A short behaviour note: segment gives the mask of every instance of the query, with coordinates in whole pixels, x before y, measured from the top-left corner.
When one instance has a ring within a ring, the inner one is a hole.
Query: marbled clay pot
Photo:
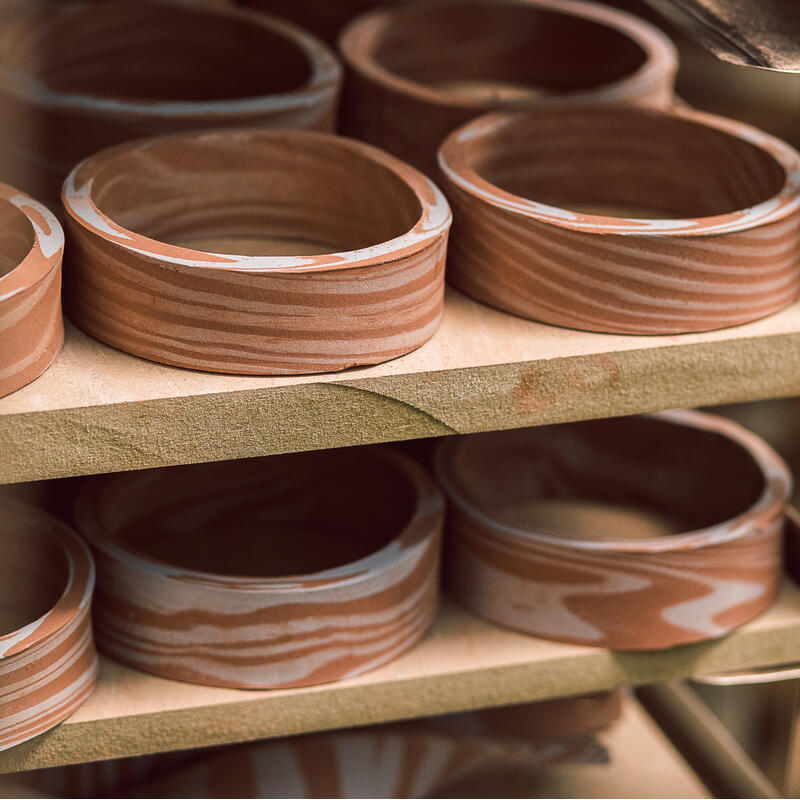
[[[321,373],[384,361],[416,349],[431,337],[440,324],[443,308],[445,250],[452,215],[442,194],[428,179],[393,157],[353,140],[315,132],[243,130],[177,135],[122,145],[85,160],[67,178],[63,196],[70,239],[64,297],[66,312],[85,331],[112,346],[155,361],[202,370],[249,374]]]
[[[64,337],[61,309],[61,273],[64,238],[61,226],[49,210],[25,194],[8,185],[0,184],[0,397],[7,395],[38,377],[49,367],[61,349]]]
[[[444,442],[437,454],[437,473],[449,502],[444,560],[446,583],[462,603],[478,614],[515,630],[565,642],[628,649],[660,648],[719,637],[765,610],[774,598],[779,580],[782,514],[792,483],[787,467],[763,440],[732,422],[696,412],[682,411],[475,435]]]
[[[88,481],[75,504],[78,525],[93,547],[99,569],[94,631],[100,648],[112,656],[141,670],[185,681],[229,687],[260,688],[312,685],[355,675],[392,660],[418,641],[433,620],[437,605],[439,550],[444,501],[432,480],[414,461],[386,450],[369,448],[310,453],[118,474]]]
[[[450,131],[477,116],[501,107],[537,107],[567,97],[571,103],[620,102],[665,105],[671,103],[678,56],[673,45],[656,27],[627,13],[594,3],[565,0],[434,0],[383,7],[365,14],[350,23],[340,36],[339,49],[348,69],[341,118],[343,132],[383,148],[436,178],[436,150]]]
[[[92,558],[85,543],[64,524],[35,507],[6,500],[0,503],[0,688],[0,750],[7,749],[36,736],[60,723],[82,704],[94,687],[98,668],[91,630],[90,605],[95,576]]]
[[[689,110],[663,110],[616,106],[586,108],[561,106],[530,112],[497,112],[475,120],[449,135],[438,153],[445,189],[455,215],[448,264],[448,278],[460,289],[480,301],[527,318],[584,330],[633,334],[669,334],[717,329],[759,319],[793,302],[800,290],[800,154],[787,144],[743,123]]]
[[[78,161],[108,146],[139,137],[202,128],[240,126],[296,127],[333,130],[343,72],[330,49],[310,34],[282,20],[232,6],[135,0],[90,3],[53,1],[0,8],[0,177],[51,204],[57,203],[63,178]]]

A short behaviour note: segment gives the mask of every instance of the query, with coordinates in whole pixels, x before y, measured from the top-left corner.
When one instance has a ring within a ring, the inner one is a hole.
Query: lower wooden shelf
[[[0,773],[110,758],[230,743],[584,693],[620,686],[658,682],[709,672],[739,669],[800,660],[800,589],[787,581],[776,604],[768,612],[724,639],[662,651],[627,653],[555,643],[510,632],[486,623],[446,600],[431,632],[420,645],[392,663],[357,678],[305,689],[254,691],[209,688],[157,678],[104,659],[98,688],[80,710],[60,726],[30,742],[0,753]]]

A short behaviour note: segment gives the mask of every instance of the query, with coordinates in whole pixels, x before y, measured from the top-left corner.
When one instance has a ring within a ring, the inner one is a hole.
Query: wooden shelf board
[[[213,375],[154,364],[101,345],[69,325],[65,348],[52,367],[38,380],[0,401],[0,483],[5,483],[387,441],[603,417],[661,409],[743,401],[800,394],[800,303],[757,323],[712,333],[651,337],[592,334],[533,323],[484,307],[449,289],[443,326],[434,338],[416,352],[386,364],[327,375],[274,378]]]
[[[99,685],[87,702],[68,721],[36,739],[0,753],[0,773],[79,762],[251,740],[584,693],[620,686],[658,682],[707,672],[800,661],[800,590],[787,581],[777,603],[765,614],[724,639],[657,652],[626,653],[554,643],[506,631],[474,617],[447,601],[429,635],[420,645],[392,663],[364,675],[336,683],[303,689],[260,691],[218,689],[159,679],[104,659]]]
[[[605,764],[557,764],[549,766],[505,766],[495,772],[486,770],[444,787],[432,796],[439,798],[498,797],[497,788],[501,786],[504,797],[519,798],[709,798],[713,796],[669,740],[638,702],[631,698],[625,698],[620,719],[608,729],[597,736],[608,751],[611,760]]]

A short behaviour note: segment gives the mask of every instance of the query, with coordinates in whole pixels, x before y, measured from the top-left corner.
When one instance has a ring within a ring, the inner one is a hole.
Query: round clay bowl
[[[406,2],[414,0],[332,0],[235,0],[236,5],[250,8],[269,13],[289,20],[320,37],[327,42],[334,44],[343,26],[356,16],[377,6],[399,2]]]
[[[0,398],[38,378],[51,364],[61,349],[64,337],[61,309],[61,271],[64,242],[63,231],[57,220],[48,209],[11,186],[0,184]]]
[[[496,112],[454,131],[441,146],[439,160],[455,219],[447,275],[457,287],[482,302],[530,319],[584,330],[633,334],[666,334],[717,329],[759,319],[793,302],[800,290],[800,154],[785,143],[744,124],[700,112],[611,106],[599,108],[551,107],[532,113]]]
[[[428,179],[392,157],[366,145],[327,133],[244,130],[177,135],[123,145],[86,160],[66,180],[63,198],[71,238],[65,294],[65,310],[82,329],[114,347],[159,362],[202,370],[250,374],[284,374],[323,372],[385,361],[420,347],[438,328],[443,310],[444,260],[451,215],[444,197]]]
[[[436,150],[451,130],[481,114],[503,107],[540,107],[559,99],[580,104],[606,101],[666,105],[671,102],[678,55],[668,38],[652,25],[629,14],[593,3],[564,0],[435,0],[379,8],[356,19],[343,32],[338,43],[348,71],[341,118],[343,132],[379,146],[436,178]]]
[[[4,122],[0,135],[0,177],[22,187],[45,202],[57,202],[64,177],[77,162],[103,148],[135,138],[192,129],[249,125],[333,130],[343,72],[331,50],[312,35],[284,21],[255,12],[223,5],[185,4],[152,0],[117,0],[113,2],[29,4],[22,13],[0,12],[0,110]]]
[[[0,546],[3,556],[0,562],[0,751],[30,739],[57,725],[75,711],[89,695],[95,684],[98,664],[92,638],[90,606],[95,574],[91,555],[82,540],[64,524],[35,507],[6,500],[0,503]]]
[[[185,681],[229,687],[260,688],[311,685],[356,675],[393,659],[417,642],[433,620],[437,605],[439,545],[444,503],[432,480],[413,461],[385,450],[360,449],[311,453],[114,475],[88,481],[76,504],[77,523],[94,548],[99,574],[94,626],[99,647],[113,657],[142,670]]]
[[[476,613],[509,628],[554,640],[624,649],[661,648],[718,637],[758,615],[773,601],[779,580],[782,513],[792,482],[786,466],[762,439],[729,421],[696,412],[666,412],[652,415],[567,424],[464,437],[445,442],[437,453],[437,473],[449,502],[445,562],[446,583],[461,602]]]

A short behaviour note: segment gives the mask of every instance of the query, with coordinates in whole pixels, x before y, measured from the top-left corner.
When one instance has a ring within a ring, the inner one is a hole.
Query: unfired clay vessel
[[[718,637],[756,616],[773,602],[779,580],[782,514],[792,483],[787,467],[763,440],[732,422],[696,412],[686,411],[543,427],[463,437],[445,442],[437,453],[437,473],[449,502],[445,559],[446,582],[460,601],[478,614],[513,629],[556,640],[625,649],[659,648]]]
[[[787,144],[740,122],[689,110],[662,110],[615,106],[591,109],[561,106],[530,112],[498,112],[473,121],[448,136],[439,153],[445,188],[456,218],[448,264],[448,278],[459,288],[480,301],[524,317],[574,328],[615,333],[662,334],[709,330],[740,324],[768,315],[794,300],[800,290],[800,154]]]
[[[671,102],[677,59],[675,48],[664,34],[645,21],[603,5],[573,0],[433,0],[389,6],[361,15],[344,30],[338,43],[348,71],[340,123],[343,131],[389,151],[436,178],[436,150],[449,132],[476,116],[501,107],[538,107],[564,97],[575,103],[606,101],[666,105]]]
[[[0,699],[0,750],[7,749],[49,730],[74,712],[93,690],[97,674],[97,659],[92,639],[90,605],[95,576],[92,558],[84,542],[64,524],[35,507],[6,500],[0,503]]]
[[[64,239],[62,228],[49,210],[25,194],[8,185],[0,184],[0,396],[7,395],[38,377],[49,367],[63,346],[64,333],[61,311],[61,273]]]
[[[354,675],[387,662],[412,646],[426,631],[436,612],[440,533],[444,503],[432,480],[413,461],[385,450],[357,449],[284,456],[114,475],[88,481],[77,502],[77,523],[94,548],[99,573],[94,627],[100,649],[137,668],[175,679],[213,685],[250,688],[312,685]]]
[[[68,176],[63,196],[71,238],[64,298],[67,313],[84,330],[108,344],[154,361],[203,370],[251,374],[313,373],[384,361],[411,351],[429,339],[440,325],[443,306],[444,259],[451,214],[443,195],[427,178],[390,156],[361,143],[319,132],[243,130],[178,135],[123,145],[87,159]]]
[[[107,2],[51,2],[0,6],[0,178],[21,187],[45,203],[56,204],[64,177],[80,160],[108,146],[139,137],[192,129],[248,125],[333,130],[341,81],[341,69],[329,48],[310,34],[282,20],[232,6],[134,0]]]

